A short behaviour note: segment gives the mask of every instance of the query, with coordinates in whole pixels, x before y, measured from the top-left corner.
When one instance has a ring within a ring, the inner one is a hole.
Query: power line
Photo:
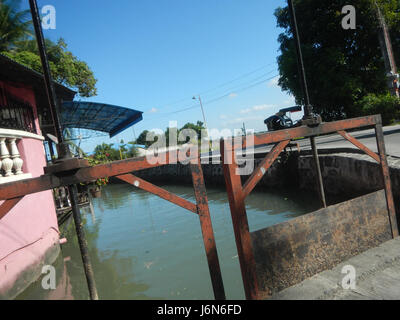
[[[226,90],[228,96],[229,95],[237,92],[244,86],[246,86],[255,82],[261,79],[265,78],[265,76],[269,75],[274,72],[276,72],[276,69],[273,69],[251,80],[241,84],[237,85]],[[266,79],[269,80],[270,80],[270,78]],[[273,79],[275,77],[274,75]]]
[[[273,76],[268,78],[257,81],[246,86],[242,88],[235,90],[236,92],[240,92],[244,91],[261,84],[273,79],[278,76],[277,74]],[[173,114],[179,113],[198,108],[198,104],[195,104],[179,110],[166,114],[156,117],[154,117],[148,120],[150,120],[157,119],[167,117]],[[222,95],[213,99],[205,101],[204,104],[209,104],[220,100],[229,96],[232,92],[231,89],[229,92]],[[260,78],[255,79],[256,80]],[[253,81],[254,82],[254,78]]]
[[[274,75],[274,76],[264,79],[261,80],[254,83],[252,83],[242,88],[235,90],[235,92],[241,92],[249,89],[266,82],[273,79],[279,75]],[[205,102],[206,103],[210,104],[211,103],[222,99],[230,95],[232,93],[230,92],[219,97]],[[253,81],[260,79],[258,78],[259,79],[254,79]]]
[[[198,93],[197,95],[203,95],[210,92],[225,86],[241,79],[249,76],[265,68],[274,64],[276,64],[276,62],[272,62],[272,63],[267,64],[257,68],[251,71],[241,75],[233,79],[218,85],[214,87]],[[173,102],[169,103],[161,106],[159,106],[163,108],[167,107],[172,106],[179,103],[185,101],[187,101],[192,98],[183,98]]]
[[[266,65],[255,70],[238,77],[234,79],[223,84],[217,86],[213,88],[206,91],[201,92],[198,94],[204,95],[204,94],[224,86],[241,79],[257,72],[258,71],[263,69],[267,67],[268,66],[275,64],[277,62],[274,62]]]
[[[221,96],[220,94],[216,99],[215,97],[212,101],[228,96],[233,93],[233,91],[239,92],[244,90],[240,89],[245,85],[250,84],[250,86],[254,84],[255,83],[253,82],[258,80],[275,71],[275,69],[274,69],[254,79],[244,84],[237,85],[226,90],[226,93]],[[161,117],[166,116],[173,114],[178,113],[197,108],[199,106],[196,104],[192,104],[189,106],[187,106],[182,109],[179,109],[176,111],[166,113],[163,115],[156,117],[150,118],[153,119],[157,119]],[[269,78],[261,80],[261,82],[264,82],[276,77],[278,75],[276,75],[271,78]],[[260,84],[258,83],[260,82],[256,82],[256,85]],[[208,102],[205,103],[209,103],[209,100]]]

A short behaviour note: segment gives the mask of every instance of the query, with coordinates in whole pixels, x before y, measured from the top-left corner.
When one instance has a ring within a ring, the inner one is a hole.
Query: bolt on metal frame
[[[176,163],[177,159],[176,151],[158,155],[165,156],[165,163],[158,163],[155,156],[128,159],[105,164],[98,165],[93,167],[83,167],[56,173],[49,173],[36,178],[28,179],[0,185],[0,200],[5,200],[0,206],[0,220],[26,195],[52,189],[61,186],[68,186],[75,189],[77,183],[91,181],[104,177],[115,177],[136,187],[151,193],[160,197],[198,215],[199,217],[203,241],[209,269],[215,300],[224,300],[226,299],[212,224],[209,209],[204,179],[199,156],[189,158],[189,165],[191,170],[193,186],[196,203],[191,202],[135,176],[130,172],[143,170],[149,168],[162,166],[167,164]],[[87,276],[89,290],[92,290],[91,282],[94,277]],[[79,219],[79,206],[75,211]],[[82,257],[89,254],[84,250]],[[76,202],[73,197],[72,204]]]
[[[313,138],[317,136],[336,132],[371,157],[380,164],[384,183],[389,222],[393,239],[399,235],[389,172],[387,161],[380,115],[369,116],[332,122],[322,123],[317,126],[302,126],[290,129],[276,131],[254,136],[254,142],[237,143],[233,138],[221,140],[220,148],[222,155],[223,168],[237,248],[240,264],[246,299],[256,299],[260,298],[253,250],[245,206],[245,199],[251,192],[291,140],[302,137]],[[242,187],[241,178],[236,172],[238,165],[235,161],[227,161],[235,158],[237,150],[265,144],[275,144],[271,151],[267,154]],[[346,130],[373,127],[375,131],[378,151],[378,155],[349,134]],[[322,176],[318,165],[318,175]],[[322,195],[325,200],[325,194]]]

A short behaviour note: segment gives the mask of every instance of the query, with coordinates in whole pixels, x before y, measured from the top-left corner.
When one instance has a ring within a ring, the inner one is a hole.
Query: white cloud
[[[256,111],[260,111],[273,108],[276,106],[274,105],[264,104],[262,105],[256,105],[250,108],[248,108],[240,110],[241,115],[242,114],[245,114]]]
[[[224,114],[222,114],[218,117],[220,117],[220,119],[227,119],[227,116]]]
[[[230,98],[234,98],[237,97],[237,93],[233,93],[235,92],[231,93],[230,93],[228,97]]]
[[[240,123],[240,124],[247,121],[260,120],[260,117],[258,116],[250,116],[246,117],[240,117],[234,118],[224,122],[223,125],[236,124]]]
[[[275,106],[273,105],[269,105],[265,104],[263,105],[257,105],[252,108],[253,110],[258,111],[272,108]]]
[[[251,108],[248,108],[240,110],[240,113],[243,114],[250,113],[252,109]]]
[[[149,113],[154,113],[158,112],[158,109],[153,107],[153,108],[149,110]]]
[[[268,82],[267,85],[268,87],[272,88],[274,87],[279,88],[278,82],[279,80],[279,76],[277,76],[275,77]]]

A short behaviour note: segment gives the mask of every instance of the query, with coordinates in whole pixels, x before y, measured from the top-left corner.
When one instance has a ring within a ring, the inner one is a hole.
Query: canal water
[[[82,210],[99,295],[100,299],[213,299],[213,293],[203,244],[198,216],[186,210],[146,192],[124,184],[115,184],[103,188],[101,198],[93,199],[94,215],[87,209]],[[72,219],[60,229],[69,242],[62,245],[62,252],[54,265],[56,272],[55,289],[43,289],[42,282],[52,285],[46,273],[16,299],[89,299],[88,292],[77,241]],[[295,190],[254,190],[246,200],[246,205],[250,229],[254,231],[318,209],[318,201],[314,194]],[[226,190],[208,187],[207,192],[212,220],[226,293],[228,299],[244,299],[244,294]],[[194,202],[193,190],[191,186],[181,186],[165,185],[166,189],[186,199]]]

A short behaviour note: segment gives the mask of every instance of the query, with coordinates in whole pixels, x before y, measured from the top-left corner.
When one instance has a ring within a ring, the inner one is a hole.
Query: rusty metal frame
[[[65,172],[49,173],[36,178],[17,181],[0,185],[0,200],[5,200],[0,206],[0,219],[4,217],[25,195],[31,194],[67,185],[72,187],[81,182],[92,181],[99,178],[106,177],[115,177],[120,180],[158,196],[183,208],[198,215],[213,289],[215,300],[226,300],[225,293],[212,224],[209,209],[204,178],[199,156],[189,158],[189,165],[191,170],[194,192],[196,203],[191,202],[135,176],[130,172],[143,170],[148,168],[157,167],[177,162],[177,151],[155,156],[128,159],[100,165],[92,167],[69,168]],[[164,160],[161,164],[158,160],[160,156],[165,156]]]
[[[257,299],[262,298],[258,286],[254,255],[245,206],[246,198],[291,140],[302,137],[313,139],[317,136],[333,133],[337,133],[353,144],[380,164],[384,183],[388,213],[388,218],[393,239],[399,235],[389,172],[386,156],[382,127],[381,115],[373,115],[364,117],[325,123],[313,127],[303,126],[290,129],[276,131],[254,136],[254,140],[250,139],[240,142],[232,138],[221,140],[220,146],[223,168],[235,237],[240,264],[246,299]],[[267,154],[242,187],[241,178],[237,173],[238,165],[234,160],[238,149],[266,144],[275,144],[271,151]],[[346,130],[362,128],[374,127],[379,154],[375,153],[349,134]],[[323,184],[319,190],[323,190]],[[321,173],[318,165],[317,170]],[[322,194],[324,200],[326,195]]]

